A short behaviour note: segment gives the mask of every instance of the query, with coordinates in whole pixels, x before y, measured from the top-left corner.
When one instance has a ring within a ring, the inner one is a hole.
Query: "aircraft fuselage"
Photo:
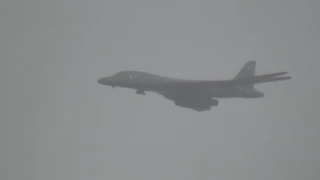
[[[107,77],[99,79],[98,82],[101,84],[108,85],[114,87],[119,87],[137,90],[137,94],[145,95],[145,92],[149,91],[150,92],[154,92],[167,97],[167,94],[174,94],[175,97],[180,94],[191,95],[197,94],[200,95],[213,98],[257,98],[262,97],[265,95],[257,89],[253,88],[244,88],[241,86],[237,86],[225,88],[202,88],[194,87],[186,89],[182,89],[177,87],[167,87],[164,82],[176,83],[174,82],[187,81],[185,80],[164,77],[152,74],[144,74],[144,78],[140,77],[139,79],[130,79],[127,81],[118,81],[112,76]]]

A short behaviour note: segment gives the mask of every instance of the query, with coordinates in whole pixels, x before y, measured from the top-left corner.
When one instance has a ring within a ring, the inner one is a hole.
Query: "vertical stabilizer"
[[[235,79],[244,78],[248,77],[255,76],[256,66],[256,61],[252,60],[250,61],[249,61],[246,63],[244,65],[237,75],[233,78]]]
[[[252,60],[244,64],[244,65],[237,75],[233,78],[235,79],[244,78],[255,76],[256,66],[256,61]],[[251,89],[255,86],[252,83],[251,85],[247,85],[244,87]]]

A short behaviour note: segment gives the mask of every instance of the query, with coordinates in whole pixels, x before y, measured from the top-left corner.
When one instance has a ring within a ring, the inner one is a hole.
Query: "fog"
[[[252,0],[217,0],[213,1],[167,0],[158,1],[136,0],[94,0],[90,1],[78,0],[44,0],[16,1],[4,0],[0,2],[0,58],[0,118],[0,180],[98,180],[102,179],[159,180],[231,180],[317,180],[320,176],[319,110],[320,90],[319,76],[320,58],[319,14],[320,0],[272,0],[268,1]],[[257,60],[257,74],[285,71],[290,72],[291,80],[257,85],[257,89],[265,93],[265,97],[253,100],[237,99],[220,99],[220,104],[209,111],[199,112],[180,107],[158,95],[149,93],[145,96],[136,95],[133,90],[105,87],[97,83],[97,79],[124,70],[139,70],[172,77],[196,79],[216,80],[233,78],[247,60]]]

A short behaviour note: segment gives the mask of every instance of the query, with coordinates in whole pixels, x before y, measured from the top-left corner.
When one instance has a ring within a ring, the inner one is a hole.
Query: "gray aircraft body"
[[[291,79],[291,77],[278,77],[281,75],[287,74],[287,72],[280,72],[261,75],[255,75],[256,61],[248,61],[234,78],[229,80],[220,80],[216,81],[208,80],[194,80],[180,79],[163,76],[146,72],[136,71],[122,71],[110,76],[105,77],[98,79],[98,83],[114,87],[119,87],[132,89],[136,90],[136,94],[145,95],[147,91],[156,93],[163,96],[165,98],[173,101],[178,106],[192,109],[199,112],[209,110],[214,106],[218,106],[219,102],[217,99],[222,98],[259,98],[264,97],[264,93],[258,90],[254,86],[254,84],[281,81]]]

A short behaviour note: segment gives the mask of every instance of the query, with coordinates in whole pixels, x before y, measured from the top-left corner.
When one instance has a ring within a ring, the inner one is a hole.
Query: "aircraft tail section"
[[[245,78],[255,76],[256,66],[256,61],[252,60],[250,61],[247,62],[247,64],[246,62],[242,68],[234,78],[235,79]]]
[[[256,68],[256,61],[252,60],[247,62],[246,62],[242,68],[234,78],[235,79],[247,78],[250,77],[255,76]],[[255,85],[252,84],[244,86],[245,88],[249,88],[250,89],[254,87],[254,86]]]

